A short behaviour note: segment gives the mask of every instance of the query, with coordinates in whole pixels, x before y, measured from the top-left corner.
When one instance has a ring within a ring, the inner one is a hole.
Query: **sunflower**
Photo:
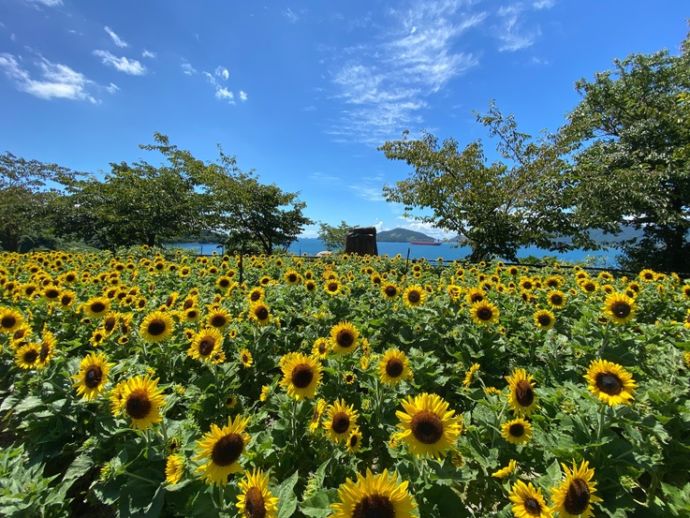
[[[102,392],[107,381],[108,375],[112,364],[108,363],[104,353],[91,353],[81,360],[78,374],[73,376],[78,395],[87,400],[92,400]]]
[[[629,403],[633,398],[633,394],[636,387],[636,383],[629,372],[620,365],[606,360],[597,359],[591,362],[585,378],[588,382],[588,390],[610,406]]]
[[[223,338],[219,330],[214,328],[208,328],[200,331],[194,335],[192,343],[187,352],[187,355],[197,360],[209,362],[213,359],[214,355],[222,349]]]
[[[264,300],[265,296],[265,290],[261,287],[255,287],[250,290],[247,296],[247,298],[250,304],[257,302],[261,300]]]
[[[426,291],[421,286],[417,285],[413,285],[408,287],[403,294],[403,300],[405,304],[409,307],[416,307],[421,305],[425,302],[427,295]]]
[[[327,357],[330,350],[330,343],[328,339],[322,337],[315,340],[312,349],[312,354],[320,359],[324,359]]]
[[[160,409],[164,402],[164,396],[159,388],[157,379],[152,379],[148,376],[137,376],[118,384],[111,398],[114,414],[126,413],[131,419],[133,427],[142,430],[147,428],[151,425],[161,421]]]
[[[531,483],[526,483],[518,479],[513,485],[509,497],[511,502],[513,503],[512,508],[513,513],[516,518],[530,518],[534,517],[541,518],[550,518],[552,515],[552,511],[547,505],[539,489],[535,488]]]
[[[82,307],[87,316],[94,318],[98,318],[105,315],[109,311],[110,307],[110,300],[105,297],[93,297],[86,302]]]
[[[245,472],[245,478],[239,482],[239,488],[241,492],[238,496],[236,506],[239,510],[240,516],[248,518],[277,518],[278,498],[273,495],[268,488],[269,482],[268,474],[254,468],[254,472]]]
[[[322,375],[322,370],[321,365],[316,359],[307,356],[301,353],[289,353],[281,358],[280,366],[283,373],[281,384],[286,389],[289,396],[299,400],[304,398],[309,399],[314,398],[317,389],[321,381]]]
[[[655,280],[657,276],[656,272],[650,269],[642,269],[639,274],[639,278],[643,281],[650,282]]]
[[[341,285],[337,279],[330,279],[325,282],[324,287],[324,291],[328,294],[334,296],[338,295],[341,291]]]
[[[261,301],[251,304],[249,312],[250,318],[256,322],[261,325],[265,325],[269,323],[270,317],[270,311],[267,305]]]
[[[167,457],[165,469],[166,482],[171,485],[177,484],[181,479],[184,473],[184,457],[179,454],[172,454]]]
[[[332,327],[330,334],[333,352],[340,354],[350,353],[356,349],[358,342],[359,332],[350,322],[342,322]]]
[[[393,283],[388,282],[381,285],[381,292],[384,297],[389,300],[393,299],[397,296],[399,292],[399,288]]]
[[[145,341],[155,343],[161,342],[169,338],[172,334],[174,327],[174,323],[172,318],[168,312],[154,311],[146,316],[139,327],[139,332],[141,336]]]
[[[328,406],[324,399],[318,399],[315,404],[313,410],[311,419],[308,428],[311,433],[315,433],[319,429],[321,425],[321,419]]]
[[[0,332],[7,334],[11,334],[19,328],[24,322],[23,316],[18,311],[8,308],[2,308],[0,311]]]
[[[613,322],[617,324],[623,324],[632,319],[635,309],[635,303],[633,299],[623,294],[617,293],[611,293],[606,298],[603,309],[606,316]]]
[[[343,442],[357,425],[358,412],[354,410],[353,405],[347,405],[343,400],[339,399],[329,406],[326,411],[326,417],[323,426],[330,439],[334,442]]]
[[[196,322],[200,319],[201,315],[201,311],[196,306],[192,306],[182,311],[182,317],[184,321],[189,322]]]
[[[514,473],[517,468],[517,460],[511,459],[507,466],[503,467],[491,474],[493,478],[503,479]]]
[[[206,321],[209,326],[218,329],[223,329],[229,324],[231,320],[231,316],[229,312],[222,308],[215,308],[210,311],[206,318]]]
[[[379,363],[379,377],[382,383],[390,385],[395,385],[404,379],[410,378],[412,374],[407,356],[402,352],[397,349],[389,349],[384,354]]]
[[[449,409],[449,404],[439,396],[435,394],[423,393],[414,397],[410,396],[401,403],[405,411],[395,411],[399,420],[398,427],[401,431],[395,434],[396,439],[406,441],[410,450],[414,455],[438,457],[447,450],[453,447],[462,430],[462,419],[459,415],[454,417],[455,411]]]
[[[555,324],[555,317],[554,313],[548,310],[543,309],[535,312],[533,316],[534,321],[536,326],[541,329],[547,330],[552,328]]]
[[[197,443],[198,453],[195,460],[205,461],[198,469],[208,484],[227,484],[228,475],[242,470],[239,460],[251,437],[245,431],[249,418],[237,416],[233,419],[228,417],[228,424],[222,427],[212,424],[210,430]]]
[[[240,361],[242,366],[246,368],[248,368],[252,366],[253,362],[253,357],[251,353],[248,349],[244,348],[239,352]]]
[[[361,446],[362,434],[358,426],[352,429],[352,430],[348,438],[347,437],[346,445],[348,452],[353,453],[359,450]]]
[[[486,296],[485,292],[479,288],[470,288],[467,292],[465,298],[467,304],[472,305],[478,302],[485,300]]]
[[[501,434],[504,439],[509,442],[516,445],[525,443],[529,441],[532,435],[532,426],[530,422],[521,418],[517,418],[503,424],[501,430]]]
[[[293,269],[290,269],[285,272],[284,277],[285,281],[290,285],[295,285],[300,283],[302,279],[300,275],[297,271]]]
[[[559,290],[553,290],[547,294],[547,299],[550,306],[557,309],[561,309],[565,306],[567,298],[563,292]]]
[[[475,373],[481,368],[480,364],[474,362],[466,372],[465,375],[463,382],[463,386],[468,388],[471,384]]]
[[[505,378],[509,385],[510,394],[509,397],[509,403],[514,413],[520,416],[525,416],[531,414],[536,408],[537,404],[537,400],[534,388],[533,376],[528,374],[525,369],[515,369],[511,375]]]
[[[393,518],[411,518],[416,505],[408,490],[408,481],[400,482],[395,475],[389,473],[385,469],[381,474],[375,475],[367,468],[366,475],[358,474],[356,481],[349,479],[341,485],[338,491],[339,502],[331,505],[333,512],[332,518],[359,518],[370,517]]]
[[[26,370],[33,369],[42,369],[45,365],[40,362],[40,358],[41,346],[37,343],[26,343],[26,344],[19,346],[15,353],[15,363],[21,368]]]
[[[564,518],[569,518],[580,517],[585,518],[593,516],[592,504],[603,501],[596,494],[595,496],[597,483],[592,480],[595,474],[595,469],[589,467],[588,461],[582,461],[579,467],[574,461],[572,469],[562,463],[562,466],[565,473],[565,477],[559,486],[551,490],[554,510],[558,511],[560,516]]]
[[[486,300],[482,300],[471,305],[470,310],[470,316],[475,323],[479,325],[486,325],[498,322],[500,313],[497,307],[493,304]]]

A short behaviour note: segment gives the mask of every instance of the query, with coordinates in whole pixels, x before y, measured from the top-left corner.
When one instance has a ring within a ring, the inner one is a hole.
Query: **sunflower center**
[[[226,323],[226,318],[222,315],[215,315],[210,319],[210,324],[214,327],[223,327]]]
[[[134,419],[144,419],[150,412],[152,404],[146,392],[139,390],[137,391],[133,391],[128,397],[126,403],[126,411],[129,416]]]
[[[364,497],[356,505],[352,513],[352,518],[395,518],[395,508],[389,497],[375,493]]]
[[[113,317],[108,317],[105,321],[104,325],[104,329],[108,332],[111,332],[114,328],[116,324],[116,319]]]
[[[230,282],[228,279],[221,279],[219,283],[220,287],[221,287],[225,288],[229,286]]]
[[[629,304],[623,301],[618,301],[611,305],[611,310],[614,315],[619,318],[624,318],[630,315],[631,311],[631,308]]]
[[[198,348],[199,354],[203,356],[207,356],[213,351],[215,344],[215,340],[211,337],[204,337],[200,342]]]
[[[352,435],[349,440],[349,444],[351,448],[355,448],[357,446],[358,442],[358,437],[355,433],[355,435]]]
[[[530,383],[526,380],[522,380],[517,383],[515,390],[515,398],[520,406],[529,407],[533,403],[534,399],[534,392],[532,387]]]
[[[88,388],[92,389],[97,387],[100,385],[103,378],[103,373],[101,367],[95,365],[91,365],[87,370],[84,376],[84,383]]]
[[[528,514],[535,516],[541,516],[541,506],[539,502],[533,498],[529,497],[524,500],[523,505]]]
[[[59,291],[55,289],[48,289],[45,293],[46,297],[50,299],[54,299],[58,297],[59,293]]]
[[[354,335],[350,331],[346,330],[342,330],[337,333],[336,340],[339,346],[343,348],[347,348],[351,347],[354,343]]]
[[[553,295],[552,294],[551,299],[552,304],[557,305],[561,305],[563,301],[562,297],[559,295]]]
[[[294,386],[300,389],[308,387],[311,383],[314,377],[314,373],[310,365],[306,364],[299,364],[293,368],[291,375],[291,381]]]
[[[290,274],[288,277],[288,282],[293,283],[297,281],[297,276],[294,274]]]
[[[217,441],[213,447],[211,454],[211,458],[214,464],[223,467],[233,464],[240,456],[244,447],[244,442],[241,436],[235,433],[231,433],[224,436]]]
[[[24,354],[23,358],[24,362],[28,364],[32,364],[35,362],[38,357],[39,353],[35,350],[31,349]]]
[[[587,509],[590,501],[590,491],[587,482],[579,478],[575,478],[570,484],[565,498],[564,505],[567,512],[573,515],[579,515]]]
[[[150,322],[147,328],[148,333],[153,336],[158,336],[164,333],[167,327],[165,322],[163,320],[155,319]]]
[[[267,319],[269,315],[268,309],[263,306],[259,306],[261,307],[256,308],[255,313],[254,313],[257,318],[262,321]]]
[[[393,286],[387,286],[385,289],[385,293],[388,297],[392,297],[395,296],[397,291],[395,287]]]
[[[606,372],[597,374],[596,379],[596,385],[598,389],[605,393],[609,395],[618,395],[622,390],[623,386],[621,381],[616,375],[611,373]]]
[[[488,321],[492,319],[493,313],[490,307],[482,307],[478,309],[476,314],[479,319],[483,321]]]
[[[260,489],[254,486],[245,491],[245,515],[250,518],[264,518],[267,514],[263,496]]]
[[[346,432],[350,425],[350,419],[347,413],[343,412],[338,412],[333,416],[332,421],[331,427],[334,432],[338,434],[342,434]]]
[[[471,294],[470,300],[471,298],[472,303],[474,303],[482,301],[484,298],[482,294],[476,293],[472,295]]]
[[[547,314],[540,314],[538,317],[538,321],[540,325],[544,327],[548,327],[551,323],[551,317]]]
[[[444,428],[442,421],[436,414],[427,410],[423,410],[417,413],[416,413],[411,422],[411,430],[416,439],[425,444],[436,444],[441,438],[443,436]]]
[[[519,423],[515,423],[511,425],[510,424],[509,431],[510,435],[514,437],[521,437],[523,436],[525,432],[525,428],[523,424]]]
[[[396,358],[390,358],[386,364],[385,369],[387,375],[392,378],[396,378],[400,376],[404,369],[404,364],[400,359]]]
[[[252,292],[250,295],[250,300],[254,302],[260,299],[261,297],[261,296],[260,292]]]
[[[39,354],[41,361],[45,361],[48,357],[51,351],[51,347],[47,344],[46,343],[42,343],[41,345],[40,354]]]
[[[0,322],[0,326],[3,328],[13,328],[16,324],[17,320],[15,319],[17,318],[12,315],[5,315]]]
[[[106,307],[104,303],[100,302],[96,302],[91,305],[91,311],[95,313],[100,313],[104,311]]]
[[[417,303],[420,301],[421,297],[420,293],[418,291],[414,290],[410,292],[409,291],[408,298],[409,302],[413,303]]]
[[[334,292],[337,291],[338,287],[338,284],[334,282],[330,283],[329,283],[327,287],[328,291]]]

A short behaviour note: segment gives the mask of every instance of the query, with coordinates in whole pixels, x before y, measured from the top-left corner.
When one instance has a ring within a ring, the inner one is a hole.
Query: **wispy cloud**
[[[63,2],[62,0],[25,0],[29,3],[34,4],[39,4],[48,7],[55,7],[60,6],[64,3]]]
[[[546,9],[550,9],[551,8],[555,5],[556,1],[557,0],[535,0],[532,4],[533,7],[538,10]]]
[[[111,95],[117,93],[120,89],[117,85],[111,82],[106,88],[106,92],[107,90]]]
[[[283,11],[283,15],[290,23],[294,23],[298,22],[300,18],[298,14],[296,14],[293,10],[288,7],[288,8]]]
[[[239,92],[239,97],[242,102],[246,102],[248,99],[248,95],[245,91],[241,90]]]
[[[235,98],[234,93],[225,86],[224,82],[228,80],[230,75],[228,69],[222,66],[217,66],[213,74],[209,72],[204,71],[203,74],[206,79],[213,87],[215,91],[215,97],[220,100],[226,101],[230,104],[235,104]]]
[[[189,76],[194,75],[198,72],[197,71],[189,62],[183,60],[183,61],[180,66],[184,74]]]
[[[117,47],[124,48],[128,47],[128,43],[126,42],[117,35],[110,27],[106,26],[105,25],[104,30],[110,37],[114,43]]]
[[[343,179],[340,177],[323,173],[324,172],[317,171],[309,175],[309,179],[313,182],[324,184],[328,185],[339,184],[343,183]]]
[[[234,96],[233,92],[229,90],[225,87],[219,87],[218,89],[217,87],[215,94],[216,98],[223,100],[227,100],[230,104],[234,104]]]
[[[144,51],[142,53],[142,58],[144,58],[155,59],[157,56],[158,55],[154,52],[144,49]]]
[[[14,55],[3,52],[0,56],[0,67],[8,78],[14,82],[16,89],[45,100],[58,99],[64,99],[86,101],[93,103],[99,102],[88,90],[97,85],[82,74],[63,64],[54,63],[42,57],[36,64],[40,75],[40,79],[32,78],[30,73],[18,62]]]
[[[497,14],[501,20],[499,27],[497,29],[497,34],[501,44],[498,49],[501,52],[514,52],[532,46],[541,32],[538,26],[533,30],[527,31],[523,28],[520,16],[526,7],[519,3],[512,5],[500,8]]]
[[[337,95],[344,103],[340,119],[328,131],[337,141],[354,141],[375,145],[396,136],[403,130],[423,123],[422,111],[427,107],[431,95],[438,92],[452,79],[478,64],[479,58],[472,53],[459,50],[456,45],[460,35],[483,22],[488,14],[484,12],[465,13],[461,8],[466,2],[459,0],[436,0],[429,2],[415,3],[407,11],[392,11],[394,30],[376,35],[381,42],[369,47],[345,49],[349,59],[338,67],[331,78],[338,91]]]
[[[226,67],[218,66],[215,70],[215,75],[227,81],[228,80],[230,76],[230,72],[229,71]]]
[[[126,57],[117,57],[108,51],[102,50],[96,50],[92,52],[95,56],[100,57],[103,64],[110,66],[121,72],[131,75],[141,76],[145,74],[147,70],[145,66],[142,63],[135,59],[130,59]]]
[[[450,232],[446,230],[436,228],[432,223],[420,221],[414,219],[410,217],[403,216],[399,216],[398,219],[401,223],[401,227],[410,230],[424,233],[425,234],[436,239],[447,239],[455,236],[455,232]]]

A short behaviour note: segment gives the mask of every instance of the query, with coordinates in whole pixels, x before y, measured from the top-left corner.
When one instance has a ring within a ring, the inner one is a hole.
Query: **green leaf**
[[[279,509],[278,518],[288,518],[292,516],[297,507],[297,498],[294,492],[294,488],[297,482],[299,474],[297,469],[293,474],[280,485],[277,492],[279,500]]]

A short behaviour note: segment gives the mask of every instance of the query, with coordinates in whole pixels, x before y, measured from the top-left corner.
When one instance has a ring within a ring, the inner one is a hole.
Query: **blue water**
[[[397,254],[406,257],[409,249],[409,258],[414,259],[424,258],[434,260],[440,257],[445,260],[464,259],[470,254],[470,248],[466,246],[458,247],[444,242],[440,246],[414,245],[407,243],[398,243],[382,242],[377,244],[379,254],[393,256]],[[587,263],[593,266],[613,268],[617,266],[616,256],[621,252],[615,249],[607,249],[595,251],[574,250],[569,252],[559,253],[534,247],[524,247],[518,250],[518,258],[535,257],[555,257],[562,261],[577,263]],[[313,256],[326,249],[322,241],[315,238],[303,238],[297,240],[288,248],[288,252],[297,255],[304,255]],[[166,246],[192,250],[202,255],[209,255],[223,252],[222,246],[212,243],[174,243]]]

